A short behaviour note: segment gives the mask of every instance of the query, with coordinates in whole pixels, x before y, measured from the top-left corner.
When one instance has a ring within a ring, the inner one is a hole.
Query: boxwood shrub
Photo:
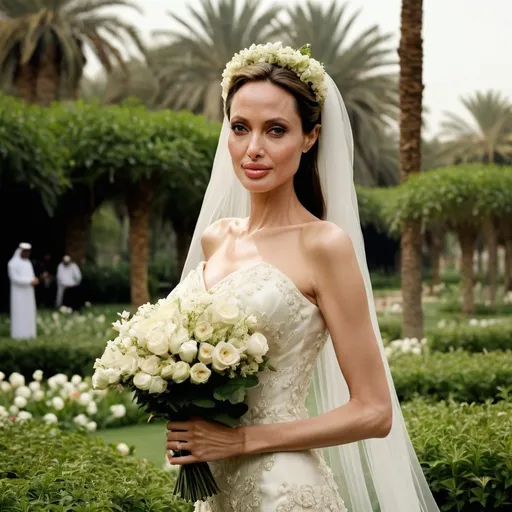
[[[106,445],[102,440],[79,433],[62,432],[54,428],[26,423],[13,425],[0,430],[0,510],[14,512],[42,510],[56,512],[72,511],[89,512],[132,511],[191,512],[193,507],[173,496],[174,473],[158,469],[146,461],[130,456],[122,456],[111,446]]]
[[[439,506],[442,511],[473,512],[510,510],[512,503],[512,401],[502,401],[496,404],[462,404],[442,402],[430,405],[421,399],[404,404],[402,408],[410,436],[429,485]]]
[[[410,400],[417,396],[424,396],[436,400],[451,398],[460,402],[484,402],[488,399],[504,397],[512,390],[512,351],[501,352],[477,353],[472,354],[462,351],[450,353],[438,353],[434,352],[421,356],[410,354],[403,354],[390,362],[391,370],[398,397],[401,401]]]

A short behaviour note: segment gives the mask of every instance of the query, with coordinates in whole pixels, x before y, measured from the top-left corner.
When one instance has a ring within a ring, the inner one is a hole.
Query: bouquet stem
[[[206,462],[181,466],[179,472],[174,491],[173,493],[186,501],[193,503],[197,501],[203,501],[212,496],[217,494],[219,490],[209,466]],[[188,455],[185,451],[178,454],[181,456]]]

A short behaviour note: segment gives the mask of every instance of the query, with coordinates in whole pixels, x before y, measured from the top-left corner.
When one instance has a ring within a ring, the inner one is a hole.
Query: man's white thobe
[[[77,286],[81,283],[82,277],[80,270],[77,264],[73,262],[71,262],[68,264],[61,263],[58,265],[56,278],[57,280],[57,293],[56,306],[59,307],[62,305],[64,294],[65,289],[71,287]]]
[[[21,252],[18,248],[13,257],[8,264],[8,273],[10,281],[10,293],[11,337],[15,339],[28,339],[36,337],[36,306],[35,291],[32,282],[35,278],[33,267],[31,261],[20,257]]]

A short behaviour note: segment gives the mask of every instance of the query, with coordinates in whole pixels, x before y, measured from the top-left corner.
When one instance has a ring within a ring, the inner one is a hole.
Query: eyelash
[[[244,126],[240,124],[234,124],[230,127],[234,133],[241,133],[246,130],[245,126]],[[281,136],[285,134],[286,132],[285,128],[284,128],[280,126],[275,126],[270,129],[270,131],[278,130],[282,131],[278,133],[272,133],[277,136]],[[238,128],[242,128],[242,130],[238,130]]]

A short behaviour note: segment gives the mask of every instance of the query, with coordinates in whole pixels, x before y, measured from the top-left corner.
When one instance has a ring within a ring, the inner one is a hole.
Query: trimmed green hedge
[[[433,353],[422,356],[410,354],[405,354],[398,357],[390,363],[392,375],[399,400],[404,401],[410,400],[418,396],[428,397],[434,400],[451,399],[462,402],[484,402],[490,398],[497,399],[507,395],[506,389],[500,391],[499,387],[507,388],[512,392],[512,351],[501,352],[477,353],[472,354],[461,351],[451,353]]]
[[[418,399],[403,405],[402,409],[413,444],[430,487],[439,506],[442,511],[477,512],[496,510],[504,511],[509,510],[512,503],[512,427],[510,419],[512,415],[512,402],[504,401],[494,404],[458,404],[442,402],[432,405]]]
[[[62,433],[57,429],[40,425],[20,424],[0,430],[0,510],[14,512],[42,510],[56,512],[73,511],[102,512],[117,511],[128,512],[132,511],[191,512],[193,507],[173,497],[174,480],[172,473],[156,468],[149,463],[130,456],[122,456],[113,447],[105,445],[102,440],[78,433]]]

